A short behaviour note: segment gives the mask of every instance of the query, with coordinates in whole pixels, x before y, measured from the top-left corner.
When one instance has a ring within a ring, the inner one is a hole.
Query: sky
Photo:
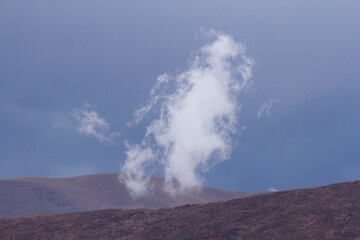
[[[190,183],[183,182],[185,188],[195,182],[223,189],[246,191],[283,190],[317,186],[360,179],[360,30],[360,1],[314,1],[274,0],[222,1],[218,0],[180,1],[111,1],[22,1],[2,0],[0,12],[0,179],[30,176],[51,177],[63,177],[106,172],[135,171],[175,179],[195,179]],[[209,131],[200,138],[198,148],[187,148],[188,167],[183,171],[194,175],[184,177],[183,173],[177,172],[176,147],[187,141],[178,137],[183,131],[176,128],[176,123],[187,110],[207,115],[206,121],[200,121]],[[178,82],[185,73],[185,89],[192,85],[211,93],[211,86],[222,86],[226,90],[213,93],[229,108],[219,109],[203,91],[194,95],[189,89],[181,96]],[[239,69],[247,66],[249,83],[246,88],[233,92],[232,82],[244,83],[244,77]],[[186,105],[189,99],[196,100],[198,95],[212,107],[209,111],[199,111],[196,104]],[[208,73],[214,84],[200,83],[188,74],[193,72]],[[213,47],[225,36],[231,51],[221,52],[224,48]],[[211,67],[210,58],[218,55],[217,50],[224,54],[225,58]],[[150,171],[139,159],[139,155],[152,160]],[[210,136],[217,144],[211,145],[200,141]],[[210,125],[218,118],[225,119],[221,124]],[[149,105],[149,111],[135,115]],[[154,96],[160,96],[161,101],[154,103]],[[159,82],[168,88],[155,88]],[[233,71],[238,71],[239,76],[233,76]],[[246,65],[246,59],[254,62]],[[161,126],[168,131],[160,132]]]

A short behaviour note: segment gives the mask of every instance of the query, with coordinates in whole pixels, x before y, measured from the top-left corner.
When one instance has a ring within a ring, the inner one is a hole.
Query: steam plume
[[[267,116],[271,116],[271,110],[274,104],[278,103],[279,101],[279,100],[275,98],[273,99],[272,99],[268,101],[264,101],[258,110],[257,115],[258,118],[260,118],[266,114]]]
[[[150,101],[134,113],[135,117],[132,124],[138,124],[144,116],[152,112],[156,116],[148,126],[146,133],[141,143],[136,145],[127,145],[127,157],[122,168],[124,175],[120,178],[126,185],[133,198],[146,194],[151,187],[145,173],[155,165],[160,166],[164,172],[165,180],[165,189],[172,194],[195,189],[203,182],[199,173],[206,171],[217,162],[228,158],[232,147],[231,136],[239,132],[240,128],[237,117],[240,110],[238,99],[239,94],[246,90],[251,84],[253,60],[245,56],[245,48],[242,44],[235,42],[231,36],[220,32],[210,31],[213,41],[203,46],[194,57],[186,70],[175,76],[164,74],[158,77],[157,81],[150,93]],[[177,180],[178,184],[174,184],[173,180]]]
[[[78,124],[76,131],[81,135],[90,136],[95,138],[101,142],[112,142],[112,139],[120,135],[120,133],[116,132],[110,132],[110,124],[95,111],[91,109],[91,105],[86,102],[82,108],[76,108],[71,112],[71,116],[77,120]]]

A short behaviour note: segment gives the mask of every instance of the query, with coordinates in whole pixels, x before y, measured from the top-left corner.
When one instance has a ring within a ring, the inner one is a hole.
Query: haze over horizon
[[[317,186],[360,178],[360,106],[360,44],[360,34],[358,30],[360,3],[356,1],[226,1],[174,1],[170,3],[163,1],[144,2],[138,1],[69,1],[53,2],[39,1],[18,2],[4,0],[0,12],[0,103],[0,178],[27,177],[31,176],[60,177],[109,172],[117,172],[124,163],[129,146],[140,144],[156,113],[151,113],[134,127],[133,111],[147,105],[149,94],[159,76],[177,76],[187,71],[197,53],[209,41],[201,35],[212,29],[225,34],[244,46],[247,56],[256,61],[251,70],[253,83],[249,91],[239,96],[241,110],[236,114],[237,124],[244,127],[239,134],[229,135],[232,151],[227,160],[219,162],[203,173],[192,166],[195,173],[202,178],[205,185],[231,190],[252,191],[282,190]],[[164,177],[163,169],[156,167],[148,173]],[[214,149],[224,149],[220,143]],[[173,170],[170,177],[177,177]]]

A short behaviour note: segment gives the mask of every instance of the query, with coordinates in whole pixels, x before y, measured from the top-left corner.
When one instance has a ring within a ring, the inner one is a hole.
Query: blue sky
[[[249,191],[264,191],[271,187],[281,190],[316,186],[360,178],[360,106],[360,30],[360,3],[356,1],[213,1],[60,1],[6,1],[1,2],[0,16],[0,178],[31,176],[57,177],[106,172],[118,172],[126,157],[124,140],[137,145],[142,139],[149,120],[128,128],[127,123],[133,120],[133,112],[145,103],[158,76],[165,73],[176,75],[186,69],[194,53],[207,42],[200,33],[213,29],[231,35],[236,42],[246,45],[246,55],[254,60],[251,91],[240,96],[242,108],[237,120],[247,129],[232,137],[234,142],[230,158],[217,164],[202,175],[205,184],[225,189]],[[79,123],[74,115],[75,109],[93,111],[108,124],[108,128],[102,130],[111,141],[101,141],[92,135],[79,134]],[[264,106],[262,114],[257,113]]]

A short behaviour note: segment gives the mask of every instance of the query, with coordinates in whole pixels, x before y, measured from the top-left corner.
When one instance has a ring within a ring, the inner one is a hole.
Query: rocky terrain
[[[28,178],[0,179],[0,218],[2,218],[34,213],[68,213],[89,210],[93,210],[113,208],[157,208],[169,206],[176,206],[191,203],[204,203],[217,200],[237,198],[256,194],[250,193],[230,191],[225,191],[209,187],[203,187],[200,191],[186,194],[173,198],[166,194],[163,189],[164,179],[156,177],[151,177],[151,182],[155,185],[153,194],[133,200],[124,185],[119,182],[117,173],[111,173],[65,178]]]
[[[224,201],[219,201],[203,204],[195,204],[157,209],[110,209],[58,215],[33,215],[3,219],[0,219],[0,239],[4,240],[13,239],[108,239],[194,239],[238,239],[255,240],[280,239],[288,240],[299,239],[345,239],[360,240],[360,181],[354,181],[315,188],[286,191]]]

